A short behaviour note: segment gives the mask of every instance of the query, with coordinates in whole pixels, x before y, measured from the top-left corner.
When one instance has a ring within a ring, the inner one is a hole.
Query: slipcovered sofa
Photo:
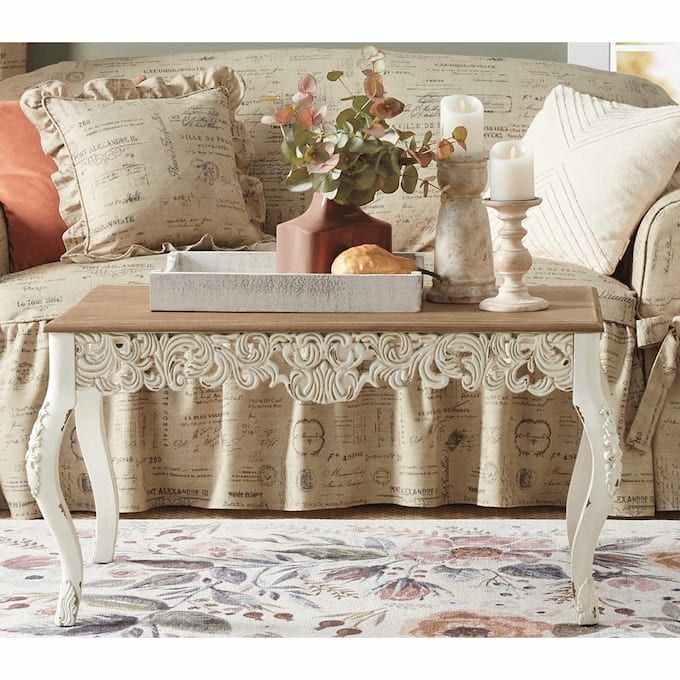
[[[398,394],[382,389],[367,390],[356,403],[325,406],[293,403],[281,388],[244,391],[230,384],[214,393],[192,384],[183,391],[114,396],[106,400],[106,420],[123,513],[172,504],[219,508],[266,508],[298,510],[378,503],[431,506],[457,502],[510,506],[564,503],[581,428],[567,394],[556,392],[546,398],[510,394],[502,389],[466,394],[456,383],[441,391],[430,391],[417,384]],[[675,380],[680,308],[680,190],[672,184],[643,219],[625,257],[612,278],[554,260],[536,260],[529,281],[551,284],[578,283],[597,287],[606,324],[601,346],[602,360],[614,396],[616,422],[624,444],[623,480],[613,513],[622,516],[652,515],[656,510],[680,509],[680,377]],[[165,256],[148,256],[95,264],[53,263],[10,274],[5,224],[0,221],[0,491],[14,518],[39,516],[28,488],[23,461],[29,433],[45,391],[48,373],[45,324],[99,284],[142,285]],[[522,136],[550,90],[559,82],[596,96],[649,108],[673,103],[663,89],[638,78],[562,64],[489,58],[389,53],[387,59],[390,91],[408,103],[403,125],[418,130],[437,127],[439,97],[456,92],[479,96],[486,109],[486,143]],[[301,72],[323,73],[342,68],[351,82],[357,68],[354,50],[304,48],[175,55],[60,63],[0,81],[0,100],[17,99],[27,87],[56,78],[77,84],[99,76],[173,75],[224,64],[242,73],[249,89],[237,115],[251,127],[256,144],[252,173],[263,182],[267,204],[266,230],[273,234],[277,223],[301,212],[308,197],[287,192],[281,181],[286,169],[278,158],[279,132],[258,123],[268,106],[260,97],[293,89]],[[433,243],[437,199],[397,194],[379,199],[368,211],[393,223],[396,249],[430,250]],[[62,484],[70,509],[93,509],[90,487],[70,418],[66,423],[62,452]]]

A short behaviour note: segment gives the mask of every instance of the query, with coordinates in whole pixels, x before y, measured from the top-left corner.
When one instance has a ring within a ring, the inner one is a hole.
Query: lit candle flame
[[[467,109],[466,103],[464,99],[460,99],[459,102],[459,111],[463,113],[464,113],[468,110]]]
[[[510,150],[509,158],[511,159],[515,159],[517,156],[517,148],[514,146],[512,146]]]

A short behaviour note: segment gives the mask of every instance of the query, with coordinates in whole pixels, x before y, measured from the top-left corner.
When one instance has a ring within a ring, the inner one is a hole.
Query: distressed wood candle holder
[[[482,204],[481,193],[485,190],[488,176],[487,158],[482,156],[466,157],[461,155],[457,158],[451,158],[437,162],[437,181],[442,190],[442,201],[438,212],[435,243],[435,271],[441,278],[435,280],[427,295],[428,300],[438,303],[477,303],[496,292],[489,220],[486,208]]]
[[[532,266],[532,256],[528,249],[523,245],[522,240],[527,232],[521,225],[529,209],[542,203],[541,197],[527,200],[506,200],[500,201],[485,199],[483,204],[496,210],[503,224],[499,231],[501,245],[495,256],[495,266],[498,273],[504,277],[496,296],[485,299],[479,305],[482,310],[497,312],[537,311],[548,308],[548,304],[545,299],[530,295],[528,289],[523,280],[524,275]]]

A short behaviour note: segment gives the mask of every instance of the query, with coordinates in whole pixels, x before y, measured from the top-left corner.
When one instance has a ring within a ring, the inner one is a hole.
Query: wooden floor
[[[471,505],[451,505],[433,508],[410,508],[384,504],[362,506],[351,508],[298,512],[231,510],[212,510],[184,507],[175,507],[161,508],[138,513],[123,513],[121,519],[252,519],[353,519],[417,520],[424,519],[504,519],[530,520],[535,519],[564,519],[564,507],[539,506],[520,508],[490,508]],[[655,519],[680,519],[680,512],[665,512],[656,514]],[[94,512],[74,512],[72,516],[76,519],[87,519],[94,518]],[[10,516],[8,510],[0,510],[0,519],[6,519]]]

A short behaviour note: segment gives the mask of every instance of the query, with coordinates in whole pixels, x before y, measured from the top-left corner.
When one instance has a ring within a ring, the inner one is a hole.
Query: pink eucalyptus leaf
[[[313,102],[314,96],[311,94],[304,93],[300,92],[295,93],[292,98],[293,103],[302,106],[307,106]]]
[[[384,126],[377,122],[374,122],[371,126],[363,129],[362,132],[379,138],[383,137],[386,131]]]
[[[311,164],[306,167],[309,173],[319,174],[323,174],[331,171],[338,165],[340,158],[340,154],[332,154],[329,159],[321,163]]]
[[[437,160],[444,160],[450,157],[454,153],[454,148],[452,144],[447,140],[440,140],[437,144],[435,151],[435,156]]]
[[[316,109],[314,112],[312,120],[314,125],[317,126],[321,124],[325,119],[327,112],[327,105],[324,104]]]
[[[364,93],[371,99],[376,100],[384,97],[385,92],[381,76],[373,74],[364,80]]]
[[[302,127],[306,128],[310,128],[314,126],[313,119],[313,113],[311,108],[304,108],[298,112],[296,120],[296,124]]]
[[[389,119],[398,116],[404,109],[404,104],[400,101],[392,97],[385,98],[380,98],[375,100],[370,109],[370,113],[381,119]]]
[[[291,106],[287,106],[274,113],[276,114],[262,116],[261,121],[264,124],[277,126],[282,125],[287,125],[292,121],[293,109]]]
[[[315,78],[312,74],[307,73],[300,77],[298,84],[298,92],[311,95],[315,95],[317,91],[317,82]]]
[[[428,167],[433,160],[434,156],[431,150],[424,148],[420,148],[422,149],[416,150],[410,149],[408,153],[414,158],[416,159],[421,167]]]

